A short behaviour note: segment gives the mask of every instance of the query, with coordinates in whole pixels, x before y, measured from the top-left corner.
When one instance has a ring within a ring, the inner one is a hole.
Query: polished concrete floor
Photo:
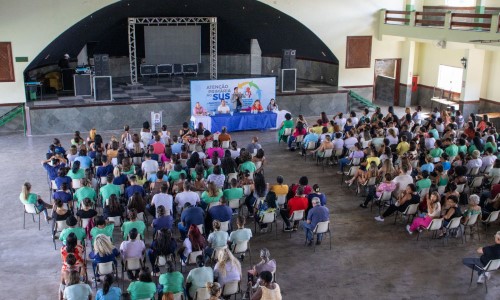
[[[282,289],[284,299],[438,299],[500,299],[500,274],[496,274],[489,282],[489,293],[485,293],[484,286],[473,283],[469,290],[470,271],[460,263],[463,257],[476,256],[475,251],[479,246],[493,243],[493,232],[499,229],[498,224],[492,227],[487,237],[481,229],[481,241],[475,239],[464,244],[458,239],[451,239],[446,246],[442,240],[430,240],[427,234],[419,241],[407,234],[402,224],[393,225],[393,218],[387,218],[385,223],[377,223],[373,219],[377,212],[359,208],[361,198],[346,187],[340,185],[340,176],[336,174],[337,168],[327,168],[323,170],[312,161],[305,161],[295,152],[286,151],[285,146],[276,144],[276,131],[234,133],[233,138],[243,146],[255,135],[259,136],[266,153],[268,164],[265,169],[266,180],[272,184],[277,175],[282,174],[289,185],[303,175],[309,176],[310,184],[318,183],[326,195],[332,223],[332,250],[328,249],[328,239],[314,251],[304,245],[304,234],[300,231],[293,233],[291,238],[281,231],[282,221],[278,220],[278,238],[273,234],[256,234],[252,241],[252,257],[255,264],[260,247],[268,247],[278,264],[277,281]],[[26,229],[22,229],[23,219],[22,206],[18,199],[23,181],[30,181],[33,186],[33,192],[41,194],[44,199],[48,198],[46,174],[40,163],[51,141],[52,136],[26,138],[19,135],[5,135],[0,137],[0,159],[3,171],[0,176],[2,199],[0,206],[3,213],[0,219],[1,236],[0,241],[0,299],[56,299],[61,266],[59,251],[54,251],[49,226],[42,221],[42,229],[38,231],[37,225],[27,218]],[[72,135],[60,135],[60,140],[67,146]],[[243,270],[250,268],[249,259],[244,259]],[[105,132],[104,136],[107,140],[113,132]],[[253,229],[253,221],[246,225]]]

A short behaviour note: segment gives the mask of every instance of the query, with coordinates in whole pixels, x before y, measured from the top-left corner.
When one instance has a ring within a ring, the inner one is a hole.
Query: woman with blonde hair
[[[89,137],[87,138],[87,142],[94,142],[95,138],[95,137],[97,133],[95,128],[92,128],[89,132]]]
[[[121,253],[114,246],[109,237],[103,234],[99,234],[95,239],[93,249],[89,254],[89,258],[93,260],[92,263],[94,274],[96,266],[100,263],[113,262],[116,267],[116,263],[117,265],[116,259]]]
[[[218,261],[214,268],[214,274],[218,282],[223,288],[226,283],[234,281],[241,281],[241,265],[237,258],[232,254],[228,248],[223,248],[225,249],[220,250],[218,254]]]
[[[222,292],[222,289],[220,284],[216,282],[207,282],[206,284],[206,288],[207,288],[210,295],[210,296],[209,300],[219,300]]]
[[[204,191],[201,196],[202,203],[201,203],[203,208],[204,208],[210,205],[210,203],[217,202],[219,202],[220,198],[224,195],[223,194],[222,190],[218,188],[215,182],[209,181],[207,187],[207,191]]]
[[[23,184],[22,190],[19,197],[20,201],[24,204],[32,204],[34,205],[37,212],[39,213],[43,212],[44,216],[48,224],[51,219],[52,218],[48,216],[47,208],[48,209],[53,207],[49,204],[43,201],[39,195],[32,193],[31,192],[31,185],[28,181]]]
[[[385,174],[395,174],[396,170],[392,162],[392,159],[388,159],[384,160],[381,167],[378,172],[378,176],[380,179],[384,178]]]

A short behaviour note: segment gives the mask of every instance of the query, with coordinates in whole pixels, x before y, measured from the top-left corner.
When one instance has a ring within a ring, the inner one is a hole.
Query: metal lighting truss
[[[210,24],[210,65],[209,69],[210,75],[210,79],[217,79],[217,17],[139,17],[135,18],[131,17],[128,20],[129,52],[130,71],[131,83],[133,85],[138,84],[137,77],[136,43],[135,25],[163,25],[167,26],[176,25],[187,25]]]

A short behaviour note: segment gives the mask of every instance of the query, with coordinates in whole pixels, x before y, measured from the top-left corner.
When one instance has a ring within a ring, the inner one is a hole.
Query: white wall
[[[490,78],[486,88],[486,94],[480,96],[486,99],[495,101],[500,102],[500,85],[498,82],[498,78],[500,78],[500,52],[498,51],[489,53],[491,54],[487,57],[490,59],[489,64],[489,73],[486,78]]]
[[[419,47],[419,58],[418,67],[414,74],[419,76],[419,84],[421,84],[432,87],[436,85],[438,80],[438,72],[440,64],[456,67],[462,67],[460,59],[464,56],[465,50],[461,49],[441,49],[437,47],[432,43],[421,43]]]
[[[404,10],[405,2],[401,0],[367,0],[359,1],[331,0],[295,1],[290,0],[259,0],[262,2],[282,11],[298,20],[315,33],[329,47],[339,60],[339,86],[373,85],[374,59],[391,58],[401,58],[401,43],[393,41],[389,42],[375,40],[375,31],[378,23],[378,11],[383,8],[395,10]],[[373,35],[371,62],[371,67],[360,69],[345,69],[346,51],[346,36]]]
[[[29,62],[23,63],[14,62],[15,76],[16,81],[9,83],[0,83],[0,103],[16,103],[25,102],[23,72],[33,58],[37,55],[52,41],[68,28],[97,10],[118,0],[87,0],[83,1],[77,0],[70,1],[64,0],[0,0],[0,40],[11,42],[12,44],[13,57],[17,57],[24,56],[28,57]]]

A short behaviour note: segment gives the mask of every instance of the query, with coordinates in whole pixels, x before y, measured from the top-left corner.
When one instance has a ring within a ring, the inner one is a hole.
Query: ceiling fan
[[[480,40],[471,40],[468,42],[473,43],[479,43],[483,44],[494,43],[500,43],[500,39],[492,40],[484,40],[478,39]]]

